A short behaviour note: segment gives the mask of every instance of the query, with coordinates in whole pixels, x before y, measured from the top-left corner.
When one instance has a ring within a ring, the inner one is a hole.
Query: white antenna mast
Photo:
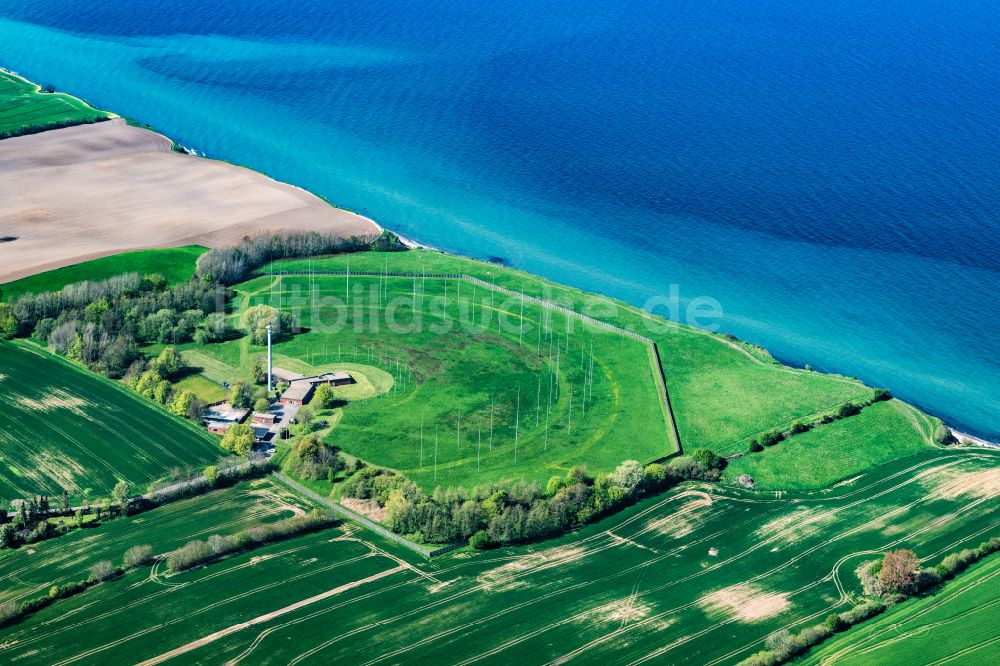
[[[271,323],[268,323],[267,328],[267,390],[269,394],[273,390],[272,373],[272,327]]]

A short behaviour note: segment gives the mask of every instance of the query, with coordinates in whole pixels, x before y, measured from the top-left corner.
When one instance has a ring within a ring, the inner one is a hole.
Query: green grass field
[[[0,498],[11,499],[41,493],[56,496],[66,489],[74,500],[106,496],[120,478],[140,486],[164,475],[173,467],[191,465],[197,468],[213,461],[223,453],[211,435],[191,423],[171,415],[113,381],[95,375],[28,344],[0,342],[0,399],[4,406],[3,426],[0,430]]]
[[[796,490],[821,488],[863,473],[878,465],[924,450],[931,446],[934,426],[926,415],[898,400],[871,405],[858,414],[794,436],[762,451],[732,460],[726,469],[724,479],[732,483],[743,473],[753,477],[757,488]]]
[[[98,526],[75,530],[66,535],[4,553],[0,561],[0,603],[44,595],[51,586],[86,579],[89,567],[97,561],[107,560],[119,565],[125,551],[133,545],[151,545],[155,554],[163,554],[182,546],[192,539],[204,539],[213,533],[227,534],[290,517],[297,511],[311,508],[309,502],[288,491],[286,487],[267,478],[240,483],[236,486],[177,501],[138,515],[106,522]]]
[[[307,331],[273,346],[277,366],[300,371],[357,367],[363,383],[372,385],[359,397],[356,386],[337,389],[349,405],[336,415],[337,424],[326,439],[348,453],[402,472],[429,491],[436,486],[468,486],[505,477],[544,482],[553,474],[564,475],[572,465],[585,464],[594,472],[610,471],[625,458],[649,462],[676,452],[655,380],[655,366],[646,343],[574,320],[568,334],[566,316],[527,302],[522,326],[520,303],[458,280],[428,279],[415,285],[412,279],[353,278],[354,302],[342,311],[327,302],[347,289],[346,277],[317,277],[310,297],[308,277],[286,276],[278,282],[263,276],[237,287],[240,307],[266,302],[294,311]],[[184,355],[217,376],[221,367],[244,368],[265,350],[242,340],[184,349]],[[475,330],[460,323],[464,311],[470,321],[475,307]],[[360,366],[381,369],[382,380]],[[396,318],[396,331],[385,318],[386,311]],[[498,328],[497,312],[508,319]]]
[[[996,615],[1000,602],[1000,557],[992,556],[987,560],[972,567],[935,594],[906,603],[873,620],[843,634],[825,644],[799,661],[809,664],[879,665],[889,663],[924,664],[994,664],[1000,662],[1000,635],[997,631]]]
[[[61,123],[70,122],[83,123],[110,116],[107,112],[94,109],[79,99],[63,93],[42,93],[38,86],[21,77],[0,69],[0,136],[6,136]]]
[[[75,265],[49,271],[0,285],[0,299],[10,302],[22,294],[50,291],[57,291],[67,284],[87,280],[101,280],[120,274],[133,272],[141,274],[161,274],[171,285],[189,280],[194,274],[196,259],[208,249],[198,246],[187,246],[176,248],[133,251],[84,262]]]
[[[855,486],[786,499],[709,484],[687,484],[561,539],[532,546],[481,552],[458,552],[427,561],[394,549],[373,535],[350,525],[278,543],[176,575],[146,568],[44,609],[23,622],[0,631],[0,661],[23,664],[116,663],[403,663],[541,662],[727,664],[760,650],[767,635],[781,629],[797,630],[856,603],[860,590],[853,569],[883,550],[907,546],[930,562],[1000,531],[996,453],[931,450],[879,468]],[[202,534],[218,529],[210,507],[190,513]],[[135,522],[129,543],[150,542],[146,526]],[[39,586],[54,575],[39,574]]]
[[[721,453],[744,451],[751,439],[772,428],[789,428],[793,421],[833,410],[846,401],[871,397],[871,389],[852,379],[782,366],[764,351],[729,340],[719,335],[666,321],[618,301],[562,286],[522,271],[432,251],[411,251],[400,253],[371,253],[344,255],[321,259],[278,262],[275,266],[286,269],[324,269],[374,271],[465,273],[531,295],[549,300],[641,334],[654,340],[659,346],[683,447],[688,450],[704,446]]]

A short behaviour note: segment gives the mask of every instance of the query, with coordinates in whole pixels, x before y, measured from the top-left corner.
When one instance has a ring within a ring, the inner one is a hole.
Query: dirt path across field
[[[350,582],[314,596],[243,622],[228,627],[181,646],[151,659],[141,662],[140,666],[151,666],[173,658],[214,642],[222,638],[252,626],[264,623],[312,604],[399,572],[406,569],[402,566],[396,566],[363,579]]]

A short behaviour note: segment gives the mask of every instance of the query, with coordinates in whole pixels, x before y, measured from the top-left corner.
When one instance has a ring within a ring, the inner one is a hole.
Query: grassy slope
[[[1000,633],[997,629],[996,615],[1000,602],[1000,558],[995,555],[971,568],[933,595],[908,602],[871,621],[844,633],[811,653],[800,661],[805,664],[837,663],[846,665],[915,664],[945,663],[984,664],[1000,662]]]
[[[99,377],[48,353],[22,343],[0,342],[0,399],[4,406],[3,427],[0,431],[0,498],[12,499],[34,493],[60,494],[65,487],[73,499],[106,495],[120,478],[141,485],[166,473],[172,466],[203,465],[217,458],[222,452],[212,437],[189,422],[169,414],[112,381]]]
[[[395,378],[376,399],[351,403],[327,440],[364,460],[398,469],[431,491],[435,485],[467,486],[509,476],[543,483],[553,474],[563,475],[574,464],[586,464],[594,471],[609,471],[626,458],[647,462],[673,453],[646,346],[634,340],[578,324],[558,354],[539,341],[540,307],[525,307],[525,331],[519,343],[520,324],[500,334],[494,324],[476,334],[456,326],[443,335],[431,328],[442,321],[431,304],[434,298],[449,293],[448,317],[458,317],[460,296],[464,308],[475,293],[466,282],[460,294],[456,280],[428,280],[418,301],[425,322],[419,331],[392,332],[383,321],[375,330],[370,317],[384,310],[376,304],[359,312],[360,297],[356,297],[341,327],[330,329],[322,323],[332,321],[330,312],[313,313],[306,298],[307,278],[287,277],[274,290],[266,277],[239,286],[243,306],[281,296],[286,307],[292,294],[299,293],[298,318],[310,330],[275,345],[276,365],[285,366],[282,356],[317,366],[354,363],[379,367]],[[245,339],[198,348],[193,359],[208,355],[229,367],[248,366],[250,357],[263,353],[263,348],[251,348]],[[407,307],[399,310],[399,322],[410,324],[413,280],[388,280],[383,299],[399,298]],[[338,277],[317,277],[316,302],[345,292],[346,279]],[[581,402],[591,343],[595,352],[595,377],[584,414]],[[491,313],[489,294],[480,288],[475,294],[478,322]],[[353,287],[378,288],[379,279],[354,278]],[[550,380],[554,383],[548,433],[545,424]],[[552,330],[564,331],[563,315],[552,315]],[[438,439],[437,472],[434,463],[435,431]],[[345,399],[352,399],[351,388],[340,389]],[[218,364],[201,362],[217,374]],[[490,434],[490,414],[494,415],[492,444]],[[502,301],[495,297],[493,307],[502,308]],[[511,312],[516,322],[521,309]],[[421,420],[424,424],[421,456]]]
[[[240,483],[233,487],[178,501],[139,515],[107,522],[97,527],[73,531],[64,536],[6,552],[0,560],[0,603],[13,599],[31,598],[45,593],[51,585],[86,579],[88,568],[97,561],[106,560],[119,564],[125,551],[133,545],[144,544],[152,546],[155,554],[164,554],[196,538],[204,539],[212,533],[226,534],[293,516],[290,503],[307,510],[307,502],[290,494],[285,487],[268,479]]]
[[[109,117],[108,113],[94,109],[81,100],[63,93],[41,93],[38,86],[16,75],[0,70],[0,134],[12,131],[16,132],[62,122],[88,122],[100,118]]]
[[[58,290],[67,284],[87,280],[99,280],[123,273],[160,274],[172,285],[190,279],[194,274],[196,259],[208,249],[198,246],[186,246],[177,248],[133,251],[93,260],[27,277],[0,285],[0,297],[6,301],[12,301],[22,294]]]
[[[246,662],[306,663],[460,663],[467,659],[536,664],[573,656],[584,663],[733,663],[761,647],[767,635],[782,628],[797,629],[850,606],[849,597],[860,588],[851,571],[872,552],[905,545],[930,558],[982,540],[996,529],[1000,506],[988,500],[991,482],[981,474],[996,467],[997,454],[932,450],[881,468],[854,487],[785,500],[711,486],[689,484],[560,539],[527,547],[449,555],[429,562],[401,553],[413,568],[399,569],[390,545],[366,531],[354,532],[349,539],[332,539],[336,529],[279,543],[175,576],[148,579],[147,569],[56,604],[21,624],[0,631],[0,662],[52,664],[73,657],[106,663],[135,663],[231,627],[228,631],[174,660],[178,663],[221,663],[243,655]],[[284,608],[283,614],[240,629],[240,624]],[[139,523],[132,537],[137,544],[149,539]],[[216,529],[207,511],[198,521]]]
[[[349,264],[353,271],[388,269],[397,271],[464,272],[536,296],[558,300],[561,304],[641,333],[655,340],[660,348],[671,398],[684,448],[709,447],[721,453],[742,452],[753,437],[769,429],[789,426],[794,420],[830,410],[847,400],[868,397],[871,391],[855,380],[782,366],[762,350],[729,341],[721,336],[685,326],[672,324],[616,301],[552,283],[531,274],[491,264],[429,251],[414,251],[394,254],[369,253],[334,257],[319,260],[283,262],[286,267],[304,269],[308,267],[343,269]]]
[[[926,416],[898,400],[873,404],[855,416],[839,420],[793,437],[763,451],[731,461],[725,472],[725,479],[731,482],[744,473],[753,477],[759,490],[779,489],[796,490],[820,488],[866,471],[877,465],[927,449],[931,445],[932,425]]]

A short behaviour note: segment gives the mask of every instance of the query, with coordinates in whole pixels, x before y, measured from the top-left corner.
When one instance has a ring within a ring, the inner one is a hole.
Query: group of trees
[[[67,285],[58,291],[23,295],[0,311],[0,334],[10,338],[11,318],[17,325],[12,335],[31,336],[46,344],[57,353],[74,359],[94,370],[113,377],[120,377],[139,356],[139,345],[146,343],[179,343],[197,339],[204,342],[223,339],[228,335],[225,316],[220,312],[225,301],[226,291],[217,285],[196,280],[169,287],[162,276],[127,273],[99,281],[85,281]]]
[[[44,495],[35,496],[14,502],[14,515],[8,523],[8,511],[0,504],[0,548],[15,547],[57,536],[75,527],[82,527],[84,512],[80,510],[73,511],[69,503],[68,493],[64,489],[58,506],[54,506],[49,497]],[[128,515],[132,507],[131,489],[127,482],[119,481],[113,490],[110,498],[89,509],[96,514],[99,520],[101,516]],[[60,522],[55,525],[48,520],[53,517],[69,517],[73,517],[73,523]]]
[[[332,482],[339,471],[345,469],[346,464],[335,448],[324,443],[316,437],[305,436],[298,439],[293,446],[283,462],[283,469],[289,474],[297,478],[312,480],[325,479]]]
[[[253,448],[256,440],[254,432],[252,427],[246,424],[238,423],[234,423],[227,429],[219,444],[225,449],[241,457],[247,457]]]
[[[290,336],[294,332],[295,324],[294,316],[290,313],[265,304],[260,304],[246,309],[241,317],[241,325],[248,333],[254,345],[264,345],[267,341],[267,327],[270,323],[272,330],[272,341],[277,341]]]
[[[546,538],[590,522],[636,500],[645,494],[665,489],[686,478],[708,479],[717,478],[724,460],[707,450],[676,459],[671,465],[651,464],[644,466],[635,461],[624,461],[610,474],[591,477],[583,467],[575,467],[564,477],[552,476],[544,490],[536,483],[505,481],[477,486],[471,490],[438,488],[430,496],[404,477],[387,470],[365,467],[349,478],[340,490],[344,496],[373,500],[384,508],[386,527],[417,541],[431,543],[450,543],[465,541],[479,549]]]
[[[207,403],[188,390],[175,390],[170,380],[174,377],[183,366],[183,362],[179,354],[172,345],[164,348],[156,358],[148,362],[142,358],[138,358],[131,363],[123,378],[124,382],[138,393],[165,407],[175,414],[199,422],[204,414]]]
[[[282,259],[361,251],[368,249],[374,244],[371,238],[357,237],[344,238],[331,234],[309,232],[284,235],[270,235],[244,240],[240,245],[228,248],[211,250],[200,256],[197,262],[196,275],[205,280],[229,285],[242,281],[256,269],[271,261]]]

